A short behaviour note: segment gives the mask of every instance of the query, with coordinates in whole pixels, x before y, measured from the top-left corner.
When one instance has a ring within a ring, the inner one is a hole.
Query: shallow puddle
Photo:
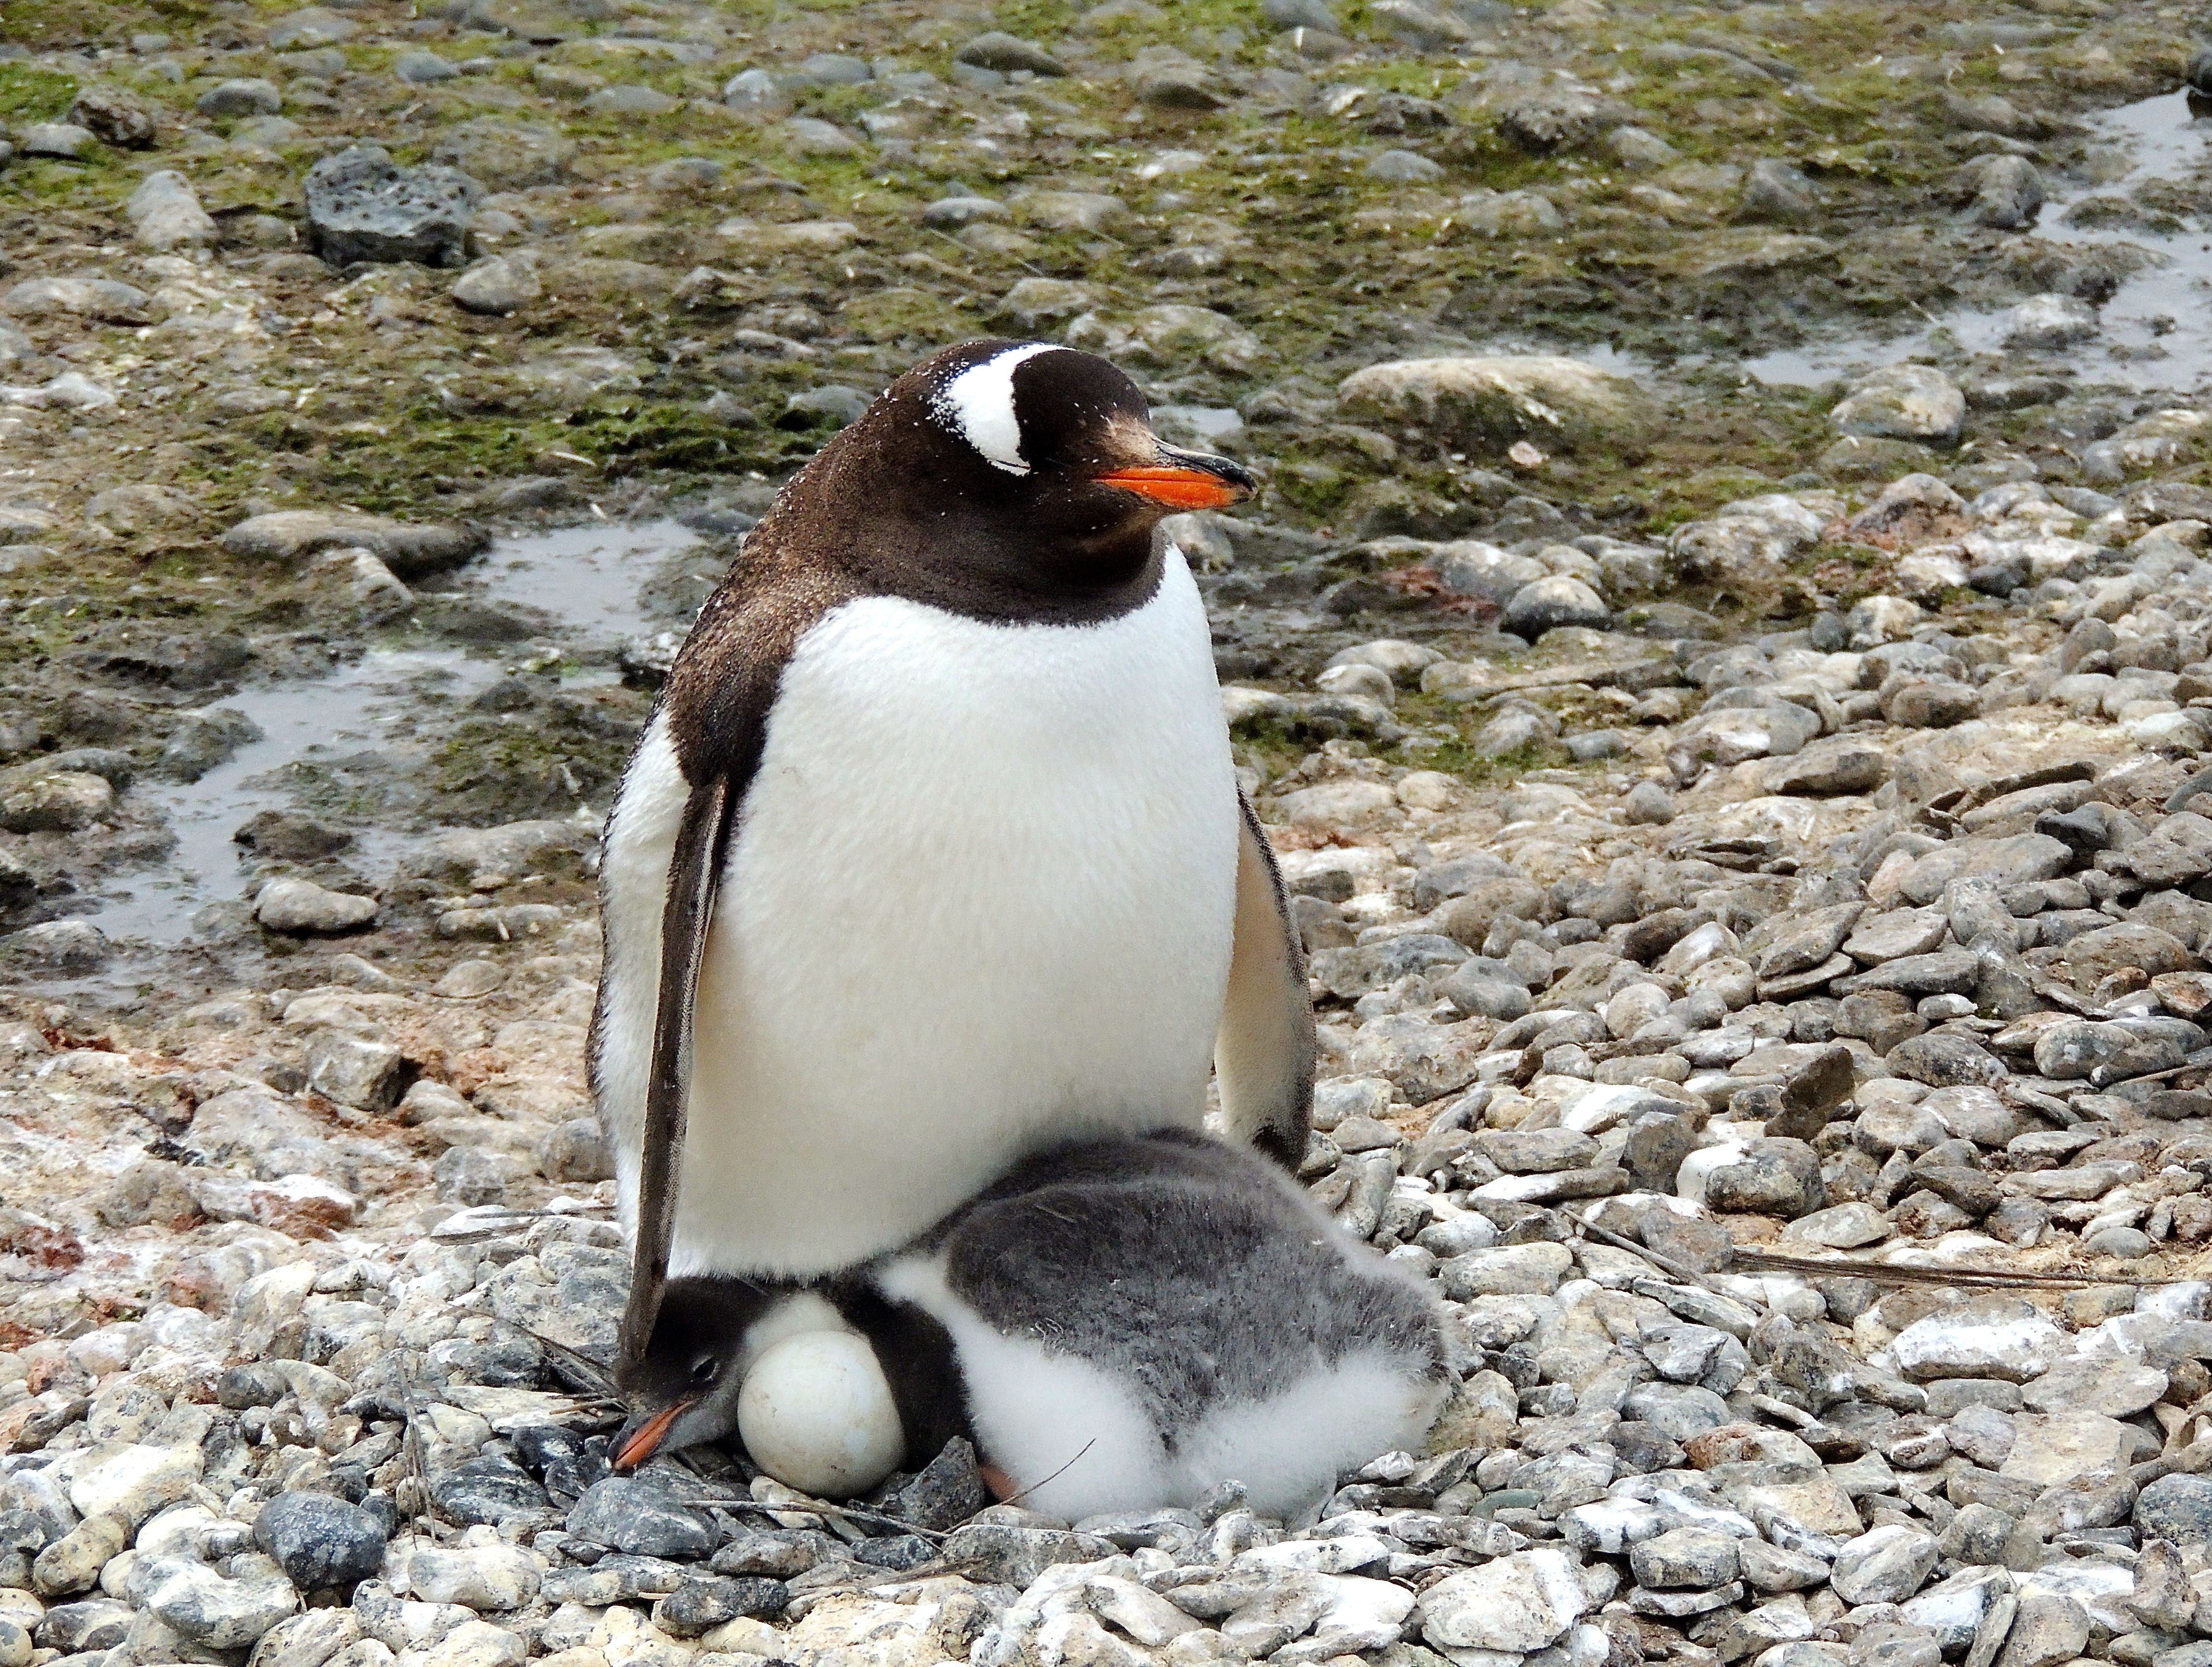
[[[552,613],[567,632],[599,645],[620,642],[659,624],[648,595],[670,554],[702,544],[699,535],[673,520],[640,523],[592,523],[499,541],[463,575],[476,593],[489,601],[514,604]]]
[[[232,839],[234,831],[262,812],[291,808],[295,800],[285,777],[291,767],[331,760],[374,745],[433,690],[459,703],[495,679],[505,668],[492,659],[472,659],[457,651],[373,652],[321,678],[246,689],[217,704],[250,717],[263,736],[192,783],[139,782],[131,796],[161,809],[177,843],[160,871],[136,875],[104,893],[103,905],[87,917],[111,937],[173,942],[189,936],[193,916],[209,902],[235,896],[251,854]],[[404,834],[359,824],[343,857],[371,874],[388,865]]]
[[[2087,120],[2092,143],[2124,154],[2124,172],[2109,173],[2100,183],[2075,187],[2045,176],[2052,193],[2030,235],[2073,245],[2133,244],[2159,259],[2124,283],[2100,312],[2101,329],[2094,338],[2062,349],[2022,351],[2005,347],[2010,308],[1956,308],[1909,335],[1848,334],[1745,360],[1743,371],[1770,385],[1817,386],[1918,354],[1953,350],[2006,355],[2023,371],[2063,364],[2091,381],[2145,388],[2191,389],[2212,374],[2212,234],[2187,229],[2163,234],[2138,225],[2090,226],[2067,223],[2067,215],[2087,198],[2126,199],[2147,184],[2193,179],[2206,165],[2212,120],[2196,113],[2187,94],[2177,91],[2106,111]]]
[[[232,835],[261,812],[298,808],[290,776],[295,769],[331,764],[420,727],[426,713],[438,707],[456,714],[540,644],[504,649],[375,649],[320,678],[245,688],[211,705],[250,717],[262,736],[191,784],[141,779],[131,790],[135,801],[159,807],[177,843],[159,867],[118,877],[101,885],[101,906],[84,916],[112,938],[171,945],[191,937],[193,916],[210,903],[237,897],[254,857]],[[454,576],[453,592],[551,617],[556,642],[581,654],[604,659],[629,638],[681,622],[684,587],[669,584],[669,557],[704,542],[675,520],[596,523],[496,540],[485,555]],[[356,821],[342,860],[373,881],[383,878],[417,830]]]

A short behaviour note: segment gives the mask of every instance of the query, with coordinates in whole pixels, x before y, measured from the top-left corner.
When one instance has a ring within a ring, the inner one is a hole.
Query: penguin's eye
[[[720,1360],[714,1356],[702,1356],[693,1363],[690,1375],[694,1382],[702,1386],[712,1383],[719,1373]]]

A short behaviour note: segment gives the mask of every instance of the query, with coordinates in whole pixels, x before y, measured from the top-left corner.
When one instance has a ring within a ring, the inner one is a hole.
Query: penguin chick
[[[1286,1516],[1328,1495],[1340,1475],[1385,1451],[1419,1445],[1451,1384],[1441,1311],[1424,1287],[1349,1238],[1285,1176],[1252,1154],[1182,1130],[1066,1147],[1023,1165],[930,1233],[854,1276],[839,1312],[867,1337],[892,1386],[911,1467],[925,1462],[948,1434],[965,1433],[1020,1502],[1070,1520],[1103,1512],[1196,1503],[1224,1480],[1243,1481],[1255,1509]],[[674,1287],[662,1324],[702,1335]],[[872,1430],[811,1432],[810,1443],[878,1439]],[[635,1463],[653,1450],[634,1440],[622,1456]],[[712,1416],[732,1428],[726,1402],[714,1401]],[[746,1346],[725,1347],[733,1372]],[[655,1414],[641,1408],[635,1427],[651,1429]],[[786,1370],[757,1354],[758,1372]]]
[[[1348,1237],[1287,1177],[1252,1153],[1184,1130],[1086,1143],[1031,1160],[981,1197],[936,1239],[889,1258],[872,1277],[885,1295],[925,1311],[950,1335],[977,1449],[1011,1480],[1024,1504],[1065,1519],[1160,1505],[1194,1506],[1225,1480],[1243,1481],[1255,1510],[1285,1517],[1328,1496],[1340,1475],[1388,1451],[1419,1445],[1451,1385],[1441,1310],[1424,1287]]]
[[[661,1448],[678,1450],[720,1439],[737,1427],[746,1372],[766,1352],[787,1338],[823,1332],[852,1333],[840,1308],[814,1291],[729,1276],[693,1276],[672,1281],[665,1295],[651,1346],[637,1358],[617,1361],[617,1388],[633,1413],[611,1448],[615,1469],[628,1470]]]
[[[670,1281],[647,1347],[616,1362],[616,1389],[631,1414],[611,1446],[613,1468],[626,1472],[663,1449],[678,1450],[744,1433],[750,1451],[755,1433],[776,1451],[752,1452],[756,1463],[778,1479],[828,1499],[862,1493],[898,1464],[919,1469],[953,1437],[968,1433],[950,1336],[921,1310],[887,1301],[864,1269],[801,1286],[725,1275],[686,1275]],[[850,1353],[823,1339],[866,1338],[884,1394],[869,1386]],[[890,1459],[861,1481],[877,1459],[849,1457],[828,1473],[799,1470],[815,1462],[804,1454],[887,1452]],[[820,1344],[811,1349],[782,1349],[786,1342]]]

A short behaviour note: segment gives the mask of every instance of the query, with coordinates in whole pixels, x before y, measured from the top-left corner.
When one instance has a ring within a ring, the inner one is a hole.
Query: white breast
[[[1230,963],[1237,842],[1236,793],[1202,605],[1181,557],[1171,552],[1159,591],[1143,608],[1099,626],[990,625],[898,599],[867,598],[836,608],[805,635],[782,678],[759,774],[746,795],[701,976],[673,1271],[826,1272],[904,1242],[1037,1147],[1086,1134],[1197,1123]],[[603,1038],[602,1080],[642,1080],[641,1066],[611,1070],[616,1053],[649,1049],[650,1022],[638,1038]],[[635,1186],[635,1118],[610,1106],[625,1194]],[[660,802],[640,783],[641,812]]]

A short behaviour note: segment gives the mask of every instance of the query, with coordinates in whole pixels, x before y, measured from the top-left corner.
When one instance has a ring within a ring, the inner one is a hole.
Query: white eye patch
[[[948,380],[929,401],[932,417],[958,435],[994,466],[1018,476],[1031,472],[1020,450],[1021,431],[1015,409],[1012,380],[1015,368],[1029,359],[1055,350],[1051,344],[1030,344],[1008,350],[969,368]]]

